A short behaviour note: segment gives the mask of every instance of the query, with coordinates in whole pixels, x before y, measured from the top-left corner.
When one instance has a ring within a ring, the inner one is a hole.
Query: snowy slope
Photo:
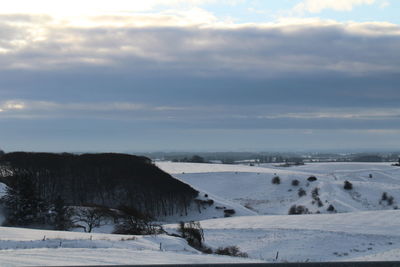
[[[56,265],[92,265],[127,264],[154,264],[205,263],[254,262],[254,260],[248,259],[238,259],[224,256],[210,255],[204,255],[193,249],[183,239],[165,235],[153,236],[130,236],[103,234],[92,234],[56,231],[34,230],[28,229],[0,227],[0,260],[1,266]]]
[[[236,245],[243,251],[248,253],[250,257],[271,262],[275,260],[278,251],[278,262],[328,261],[355,260],[400,260],[400,255],[395,253],[400,250],[400,234],[398,230],[400,222],[400,211],[370,211],[363,212],[336,214],[304,215],[293,215],[237,217],[202,221],[201,225],[205,230],[205,239],[207,244],[212,247]],[[167,229],[174,229],[175,225],[168,225]]]
[[[396,201],[400,201],[400,168],[391,166],[390,163],[317,163],[288,168],[276,167],[271,164],[267,164],[256,167],[240,165],[182,163],[158,162],[158,166],[183,181],[200,190],[246,207],[260,214],[287,214],[289,209],[293,205],[302,205],[306,207],[313,213],[328,213],[327,208],[332,204],[338,212],[351,212],[355,211],[393,209],[398,205]],[[315,188],[319,188],[319,196],[324,206],[319,206],[312,198],[311,193]],[[394,198],[394,203],[390,206],[386,201],[380,202],[383,192]],[[354,190],[343,190],[344,180],[350,181],[353,185]],[[280,177],[281,184],[277,185],[271,183],[272,178],[276,175]],[[299,197],[298,192],[299,188],[305,189],[307,196]],[[317,181],[308,182],[307,178],[313,175],[317,177]],[[300,182],[299,186],[292,186],[293,179]]]
[[[400,210],[393,210],[400,199],[400,168],[391,166],[387,163],[319,163],[287,168],[281,168],[269,164],[253,167],[241,165],[205,164],[158,162],[157,166],[200,191],[198,201],[214,200],[210,205],[192,205],[188,215],[163,218],[167,222],[173,223],[165,226],[168,231],[174,232],[180,220],[201,220],[201,224],[205,231],[206,244],[213,248],[235,245],[242,251],[248,253],[250,258],[246,259],[202,254],[192,248],[182,239],[165,235],[153,236],[129,236],[36,230],[0,227],[0,261],[2,266],[53,265],[71,265],[148,264],[251,262],[257,261],[278,262],[327,261],[400,260]],[[319,211],[326,214],[286,215],[289,208],[293,204],[306,206],[313,213]],[[319,187],[319,196],[323,204],[323,208],[312,203],[311,192],[315,187]],[[380,201],[383,191],[394,198],[393,206]],[[224,213],[221,207],[236,210],[235,216],[223,219]],[[339,213],[327,214],[326,209],[329,204],[333,204]],[[346,179],[353,184],[353,190],[343,190],[343,184]],[[301,186],[308,195],[299,198],[297,191]],[[280,177],[281,183],[277,185],[271,183],[272,178],[276,175]],[[113,225],[109,225],[95,231],[109,232]],[[310,182],[306,179],[314,174],[318,181]],[[293,179],[299,180],[299,186],[292,186]]]
[[[270,173],[274,173],[278,171],[283,171],[281,169],[272,165],[268,165],[268,167],[263,167],[262,165],[258,166],[237,165],[231,164],[215,164],[197,163],[163,162],[156,162],[157,166],[172,175],[178,174],[193,173],[199,173],[222,172],[251,172]],[[292,173],[294,174],[298,172],[290,171],[292,170],[287,168],[283,170],[285,173]]]
[[[196,188],[199,192],[199,197],[196,199],[207,200],[212,200],[215,202],[211,205],[199,205],[194,203],[189,207],[187,215],[183,214],[178,214],[173,216],[161,217],[158,220],[166,223],[169,222],[192,221],[197,221],[207,219],[220,218],[225,217],[224,210],[229,209],[235,209],[235,216],[254,216],[259,214],[243,206],[239,203],[234,202],[202,190],[198,188]],[[207,195],[207,197],[203,196]]]
[[[400,198],[400,168],[394,167],[389,163],[317,163],[287,168],[277,167],[272,164],[257,166],[210,164],[177,163],[161,162],[157,165],[183,181],[202,191],[250,208],[260,214],[268,214],[269,216],[236,217],[210,220],[203,220],[201,224],[205,230],[206,243],[212,247],[236,245],[243,251],[248,253],[251,258],[274,262],[331,261],[400,260],[400,210],[394,210]],[[286,215],[293,204],[306,206],[313,213],[319,212],[327,214]],[[319,187],[319,197],[322,202],[322,208],[312,201],[312,190]],[[381,199],[383,191],[394,198],[394,203],[390,205]],[[353,184],[353,190],[346,190],[342,187],[347,179]],[[281,181],[279,185],[271,183],[272,177],[279,176]],[[326,210],[331,203],[339,213],[331,213]],[[298,196],[298,188],[303,188],[307,195],[302,197]],[[311,176],[316,176],[318,180],[311,182],[306,179]],[[299,180],[299,186],[292,186],[292,180]],[[176,226],[170,225],[166,227],[172,231]]]

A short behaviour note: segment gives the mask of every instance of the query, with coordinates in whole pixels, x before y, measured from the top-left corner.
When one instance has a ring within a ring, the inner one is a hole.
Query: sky
[[[0,13],[0,148],[6,151],[52,151],[56,152],[113,151],[117,152],[178,151],[337,151],[400,150],[400,0],[149,0],[145,1],[117,0],[54,1],[50,0],[15,0],[1,5]]]

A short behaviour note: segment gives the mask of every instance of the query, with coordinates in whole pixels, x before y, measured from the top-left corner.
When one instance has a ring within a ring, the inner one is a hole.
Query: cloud
[[[157,120],[162,121],[174,119],[183,119],[187,118],[186,114],[189,112],[189,117],[195,117],[200,115],[202,109],[185,106],[158,106],[154,105],[129,102],[72,102],[66,103],[50,101],[26,100],[7,100],[0,103],[0,119],[22,119],[26,120],[49,119],[65,119],[69,118],[82,119],[114,120],[137,121],[152,121]],[[192,112],[190,115],[190,110],[197,110],[197,114]]]
[[[258,116],[258,118],[263,119],[277,119],[282,118],[305,119],[345,119],[373,120],[400,119],[400,109],[390,108],[361,109],[342,108],[340,109],[327,109],[318,111],[306,112],[302,111],[298,112],[285,113],[273,114]]]
[[[183,24],[180,15],[164,13],[160,15],[151,15],[100,17],[92,18],[97,24],[92,27],[61,25],[47,18],[26,20],[23,26],[19,25],[21,18],[8,17],[6,22],[0,23],[0,31],[5,33],[0,36],[0,57],[3,70],[17,69],[40,70],[72,69],[90,67],[106,67],[122,71],[180,73],[203,76],[234,75],[240,74],[245,76],[270,77],[295,73],[341,72],[350,75],[368,75],[372,73],[399,73],[400,26],[388,23],[340,23],[333,21],[310,20],[302,21],[282,21],[266,24],[231,24],[207,23],[203,25],[199,22],[193,21],[187,25]],[[213,16],[204,13],[205,21],[213,21]],[[195,13],[203,11],[194,9]]]
[[[0,54],[0,99],[25,99],[24,104],[29,107],[41,104],[41,111],[30,112],[39,116],[50,116],[43,108],[58,103],[59,114],[79,115],[78,108],[84,110],[86,115],[118,118],[123,111],[124,104],[118,110],[114,103],[129,103],[145,105],[145,107],[125,106],[127,118],[134,113],[154,118],[181,117],[181,106],[256,105],[281,105],[294,107],[289,109],[280,109],[280,113],[243,111],[236,113],[237,107],[232,109],[237,116],[248,115],[252,121],[259,116],[280,116],[286,119],[332,119],[343,119],[347,116],[359,118],[370,114],[324,110],[319,108],[355,107],[376,109],[397,107],[400,100],[400,91],[393,85],[400,84],[400,25],[379,22],[361,23],[348,23],[311,19],[282,19],[274,23],[262,24],[238,24],[174,25],[162,26],[159,20],[166,17],[142,14],[132,19],[125,16],[97,17],[96,26],[74,26],[54,23],[51,17],[21,16],[8,16],[0,21],[0,45],[5,51]],[[206,113],[190,113],[191,119],[202,118],[202,114],[213,116],[227,112],[213,109],[213,113]],[[311,106],[316,110],[295,110],[299,106]],[[26,103],[28,99],[46,101],[51,103]],[[146,108],[157,108],[159,112],[152,111],[147,113]],[[116,24],[100,24],[112,19]],[[22,115],[16,110],[6,115]],[[141,20],[146,20],[146,26],[138,26]],[[160,117],[160,112],[166,112],[168,116]]]
[[[116,0],[112,1],[102,0],[87,0],[83,1],[75,0],[64,1],[40,0],[33,1],[21,0],[15,0],[3,4],[0,13],[7,14],[45,14],[59,17],[101,14],[116,14],[138,12],[149,11],[159,6],[168,7],[179,7],[177,6],[191,7],[203,4],[215,2],[214,0],[148,0],[144,1],[130,0]]]
[[[26,108],[25,104],[24,102],[16,101],[6,101],[0,104],[0,112],[4,112],[16,110],[22,110]]]
[[[40,150],[40,146],[53,140],[52,147],[71,145],[78,148],[107,144],[111,147],[115,143],[124,149],[130,144],[136,147],[144,147],[143,143],[156,148],[186,144],[191,148],[194,140],[190,133],[196,133],[201,147],[208,143],[218,148],[223,142],[229,149],[234,141],[252,140],[255,148],[266,139],[265,133],[279,131],[288,135],[276,134],[277,139],[291,137],[294,146],[299,132],[311,137],[308,141],[315,140],[321,130],[332,135],[319,141],[332,144],[331,136],[339,131],[351,131],[374,135],[398,132],[400,112],[398,108],[400,93],[396,85],[400,83],[400,25],[383,22],[356,23],[312,18],[281,18],[275,22],[242,24],[223,20],[206,10],[197,6],[205,1],[145,1],[132,6],[132,0],[108,9],[109,2],[100,1],[94,10],[83,2],[72,1],[70,7],[58,2],[35,1],[34,14],[25,13],[21,1],[17,0],[2,9],[0,16],[0,117],[2,123],[1,140],[15,146],[29,140],[24,149],[30,149],[33,143]],[[330,4],[330,8],[347,9],[346,5]],[[254,132],[259,132],[258,138],[252,138]],[[201,131],[210,132],[205,138]],[[220,138],[212,144],[215,136]]]
[[[178,111],[185,110],[187,107],[165,106],[154,106],[136,103],[128,102],[81,102],[65,103],[50,101],[24,100],[9,100],[0,102],[0,112],[13,112],[17,111],[30,112],[44,111],[48,112],[67,111],[76,111],[74,112],[91,111],[100,112],[107,111],[115,112],[136,111]]]
[[[180,129],[305,129],[309,130],[316,129],[399,129],[400,109],[396,108],[340,108],[303,107],[286,105],[260,105],[256,106],[244,105],[235,105],[181,106],[160,106],[127,102],[71,102],[67,103],[46,101],[20,100],[9,100],[0,103],[0,119],[22,119],[27,120],[48,119],[93,119],[107,121],[111,120],[142,123],[149,122],[157,124],[159,128],[169,129],[173,128]]]
[[[380,8],[383,9],[384,9],[390,6],[390,2],[388,1],[382,1],[380,5]]]
[[[376,2],[375,0],[304,0],[304,1],[296,5],[293,10],[296,12],[304,13],[302,12],[318,13],[324,10],[325,9],[331,9],[337,11],[350,11],[352,10],[354,6],[363,5],[370,5]]]

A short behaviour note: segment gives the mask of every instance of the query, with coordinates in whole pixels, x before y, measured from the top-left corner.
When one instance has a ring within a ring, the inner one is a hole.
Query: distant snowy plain
[[[66,232],[0,227],[0,266],[59,265],[159,264],[190,263],[269,262],[354,261],[400,260],[400,210],[395,210],[400,200],[400,168],[392,166],[388,163],[319,163],[287,168],[278,167],[268,164],[258,166],[157,162],[160,168],[199,190],[201,199],[214,199],[214,204],[207,206],[193,206],[188,215],[163,218],[167,231],[176,232],[177,222],[184,220],[199,220],[205,231],[205,243],[212,248],[235,245],[248,254],[250,258],[238,258],[214,255],[204,255],[190,247],[183,239],[166,235],[152,236],[128,236],[107,234],[113,227],[110,225],[94,230],[99,233]],[[287,215],[291,205],[303,205],[313,214],[301,215]],[[317,187],[323,207],[313,203],[312,191]],[[395,200],[391,205],[380,199],[384,191]],[[222,207],[235,210],[235,214],[225,219]],[[353,184],[353,190],[345,190],[342,185],[346,179]],[[280,177],[281,184],[272,184],[271,179],[276,176]],[[307,191],[305,196],[299,197],[298,192],[299,187]],[[327,212],[328,205],[333,205],[338,213]],[[318,179],[312,183],[306,179],[312,175]],[[291,185],[294,179],[300,181],[298,186]]]

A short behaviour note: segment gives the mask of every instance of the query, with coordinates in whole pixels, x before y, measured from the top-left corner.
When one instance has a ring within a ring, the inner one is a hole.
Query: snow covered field
[[[259,166],[177,163],[159,162],[158,166],[181,180],[210,195],[225,199],[226,206],[230,203],[243,205],[255,212],[260,216],[242,217],[238,214],[234,217],[200,221],[204,228],[206,243],[212,247],[236,245],[252,258],[273,262],[335,261],[392,260],[400,260],[400,210],[396,210],[400,196],[400,168],[392,166],[388,163],[318,163],[286,168],[267,164]],[[308,208],[310,212],[325,214],[287,215],[291,205],[302,205]],[[313,203],[312,192],[317,186],[323,206],[319,207],[317,203]],[[393,198],[393,204],[389,205],[386,201],[381,201],[383,191]],[[345,190],[343,186],[346,179],[353,184],[353,190]],[[272,184],[271,179],[276,176],[280,177],[281,184]],[[305,196],[299,197],[298,188],[303,188],[306,192]],[[328,205],[333,205],[338,213],[327,211]],[[311,182],[306,179],[314,175],[318,180]],[[299,180],[299,186],[292,186],[293,180]],[[169,226],[172,230],[175,226]]]
[[[287,168],[281,167],[274,167],[271,163],[258,167],[254,166],[234,165],[158,162],[158,166],[176,177],[200,190],[248,208],[261,215],[278,214],[288,214],[289,208],[293,205],[302,205],[308,208],[310,212],[328,213],[327,208],[331,205],[339,212],[348,212],[370,210],[383,210],[396,208],[400,199],[400,168],[392,166],[388,163],[316,163]],[[388,205],[387,201],[380,201],[384,191],[393,198],[393,205]],[[322,205],[318,204],[312,197],[312,191],[317,187]],[[346,179],[353,184],[353,190],[344,190],[343,186]],[[281,184],[277,185],[270,182],[274,176],[279,176]],[[298,191],[301,188],[307,192],[305,196],[299,198]],[[314,176],[318,179],[313,182],[306,181],[310,176]],[[299,180],[299,186],[292,186],[293,180]]]
[[[388,163],[318,163],[288,168],[278,167],[268,164],[256,166],[157,162],[159,167],[192,186],[201,192],[199,199],[215,201],[211,206],[193,206],[189,215],[164,218],[169,223],[165,227],[169,232],[174,232],[180,220],[200,220],[205,233],[205,244],[213,248],[235,245],[248,254],[250,258],[237,258],[213,255],[204,255],[190,247],[183,239],[166,235],[152,236],[128,236],[94,233],[63,232],[0,227],[0,266],[43,265],[128,264],[189,263],[266,262],[345,261],[400,260],[400,210],[396,210],[400,197],[400,168],[392,166]],[[300,215],[287,215],[291,205],[302,205],[314,214]],[[317,204],[311,194],[318,187],[318,197],[322,203],[322,207]],[[393,204],[381,200],[383,192],[393,197]],[[224,218],[224,209],[235,209],[235,213],[232,217]],[[353,184],[353,190],[346,190],[342,187],[346,179]],[[279,175],[280,184],[272,184],[270,180]],[[105,227],[94,231],[103,232],[110,232],[111,227]],[[297,194],[301,187],[307,194],[301,197]],[[326,211],[329,205],[333,205],[337,212]],[[306,179],[314,175],[318,180],[311,182]],[[292,185],[292,180],[299,180],[299,186]]]
[[[205,229],[205,238],[208,244],[213,247],[232,245],[236,245],[249,254],[250,258],[262,259],[270,262],[275,260],[276,253],[279,252],[278,262],[331,261],[352,261],[368,259],[377,260],[400,260],[400,232],[398,231],[400,219],[400,211],[369,211],[352,213],[315,215],[301,215],[237,217],[233,218],[202,221],[202,225]]]
[[[243,262],[257,262],[256,260],[231,258],[226,256],[208,255],[204,255],[187,245],[186,241],[182,239],[165,235],[151,236],[131,236],[104,234],[95,234],[55,231],[35,230],[18,228],[0,227],[0,266],[27,266],[50,265],[54,266],[59,265],[99,265],[122,264],[161,264],[198,263],[220,263]]]

